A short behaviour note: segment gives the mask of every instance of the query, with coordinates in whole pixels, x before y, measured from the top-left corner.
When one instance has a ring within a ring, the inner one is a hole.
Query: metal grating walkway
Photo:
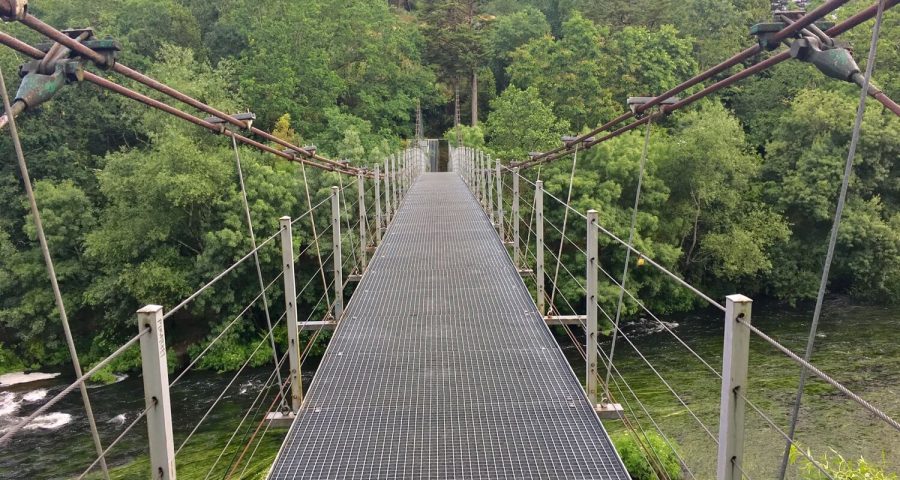
[[[313,381],[304,404],[287,437],[269,476],[275,479],[629,479],[607,435],[510,260],[490,222],[457,173],[423,174],[413,185],[353,297]]]

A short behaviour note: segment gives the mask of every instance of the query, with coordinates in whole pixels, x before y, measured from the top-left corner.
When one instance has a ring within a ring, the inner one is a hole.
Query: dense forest
[[[587,131],[623,112],[627,96],[658,94],[753,43],[748,27],[771,17],[768,0],[434,0],[430,1],[320,0],[117,0],[102,2],[32,1],[31,12],[56,27],[89,27],[122,43],[121,61],[224,111],[253,110],[258,125],[292,141],[317,145],[321,154],[371,165],[403,147],[414,131],[416,103],[422,104],[427,136],[453,138],[455,92],[460,91],[464,141],[506,162],[526,160],[528,152],[558,147],[562,135]],[[134,310],[148,302],[172,306],[250,249],[230,141],[88,84],[72,84],[51,101],[21,116],[19,123],[48,238],[79,347],[88,363],[108,353],[135,331]],[[660,121],[653,128],[635,240],[639,249],[715,296],[736,292],[793,304],[815,297],[858,96],[858,87],[824,77],[812,66],[793,59]],[[900,297],[900,120],[872,101],[867,109],[830,287],[861,302],[885,302]],[[8,135],[0,136],[0,261],[0,371],[66,363],[67,351]],[[598,208],[603,225],[627,237],[644,132],[637,130],[578,154],[572,204],[579,210]],[[278,216],[305,211],[307,186],[315,199],[325,198],[331,185],[351,181],[246,149],[241,152],[257,234],[264,238],[276,230]],[[255,269],[246,264],[173,319],[169,331],[173,348],[182,360],[198,352],[201,338],[214,335],[259,293]],[[658,312],[680,312],[700,307],[692,296],[654,272],[636,269],[628,287]],[[264,334],[262,309],[253,309],[253,319],[234,328],[200,366],[219,369],[234,368]],[[900,96],[900,11],[887,13],[874,81],[894,99]],[[542,167],[540,174],[551,194],[565,198],[572,157]],[[10,90],[19,86],[14,74],[25,59],[2,48],[0,62]],[[845,35],[863,67],[871,22]],[[603,264],[612,272],[621,271],[624,252],[603,247]],[[278,274],[278,249],[260,251],[269,281]],[[7,24],[8,32],[35,44],[42,40],[19,24]],[[847,17],[872,2],[851,1],[830,21]],[[318,266],[311,257],[300,260],[298,278],[309,278]],[[564,249],[564,259],[576,273],[583,270],[576,250]],[[302,299],[308,312],[322,292],[312,289]],[[561,223],[563,209],[548,209],[547,221]],[[584,238],[583,224],[570,226],[572,238]],[[301,244],[312,234],[297,228]],[[610,285],[604,302],[616,301]],[[113,367],[127,369],[134,356]],[[576,290],[562,281],[562,292]]]

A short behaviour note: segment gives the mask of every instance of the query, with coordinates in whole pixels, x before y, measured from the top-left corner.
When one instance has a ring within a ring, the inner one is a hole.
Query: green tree
[[[485,125],[485,135],[489,148],[499,158],[506,160],[523,160],[530,151],[542,151],[559,144],[561,135],[568,129],[568,124],[556,118],[551,107],[542,102],[536,89],[532,88],[521,90],[513,86],[509,88],[491,104],[492,111]]]

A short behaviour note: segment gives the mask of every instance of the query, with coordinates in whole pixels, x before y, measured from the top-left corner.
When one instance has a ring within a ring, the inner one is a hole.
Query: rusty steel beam
[[[246,129],[255,134],[292,150],[303,156],[333,166],[331,170],[354,175],[362,171],[355,167],[346,167],[338,162],[314,153],[309,152],[302,148],[255,127],[248,128],[247,123],[193,98],[123,64],[116,62],[110,65],[106,56],[102,55],[30,14],[26,14],[20,22],[39,33],[56,42],[76,52],[95,63],[99,68],[111,70],[157,91],[204,112],[219,118],[239,128]],[[0,16],[4,13],[0,9]]]
[[[672,105],[666,106],[659,112],[645,117],[620,128],[606,135],[584,143],[582,148],[586,149],[620,135],[661,116],[689,105],[712,93],[776,65],[791,58],[790,51],[784,51],[713,84],[690,96],[680,100]],[[589,133],[577,137],[565,145],[535,157],[531,160],[513,164],[521,169],[527,168],[552,161],[571,153],[573,145],[600,132],[606,131],[613,126],[635,116],[630,111]],[[878,5],[874,4],[826,31],[829,36],[837,36],[871,19],[876,15]],[[891,111],[900,117],[900,106],[880,90],[870,89],[869,94]],[[678,89],[678,87],[659,96],[635,111],[643,110],[652,103],[659,104],[668,93]],[[885,9],[889,9],[899,4],[900,0],[888,0]],[[801,21],[797,21],[789,27],[796,27]]]
[[[211,123],[190,114],[104,78],[90,72],[84,72],[84,80],[149,106],[160,110],[213,132],[233,137],[238,141],[258,149],[278,156],[291,161],[302,163],[313,167],[350,175],[357,175],[357,169],[352,169],[335,162],[337,166],[330,164],[322,164],[312,160],[283,152],[251,139],[226,129],[219,125]],[[4,32],[0,32],[0,43],[34,59],[40,59],[45,56],[44,52]],[[297,151],[294,147],[287,148]]]

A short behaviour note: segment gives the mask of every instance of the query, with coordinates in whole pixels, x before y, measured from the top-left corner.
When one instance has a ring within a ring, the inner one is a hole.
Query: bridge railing
[[[779,437],[796,447],[797,454],[804,457],[827,479],[833,476],[804,448],[800,448],[770,415],[749,399],[748,370],[750,340],[753,335],[762,339],[895,429],[897,424],[892,418],[751,324],[751,300],[741,295],[731,295],[720,303],[599,222],[597,211],[580,212],[571,207],[571,190],[567,201],[547,192],[538,172],[535,178],[527,178],[515,167],[506,166],[475,149],[462,147],[451,149],[451,169],[461,176],[496,227],[499,236],[509,249],[512,261],[526,279],[535,296],[535,303],[549,325],[560,325],[586,363],[585,393],[603,418],[619,417],[636,438],[649,464],[661,469],[662,461],[649,442],[648,431],[655,430],[691,478],[707,478],[712,472],[692,471],[704,467],[688,465],[670,433],[665,431],[616,365],[615,354],[618,339],[623,340],[709,440],[717,458],[716,477],[720,479],[749,478],[743,456],[745,411],[748,406]],[[724,315],[723,352],[719,370],[701,355],[639,297],[639,292],[627,285],[631,257],[639,265],[647,265],[668,280]],[[641,349],[622,325],[623,302],[627,302],[667,334],[721,384],[717,435],[715,411],[696,411],[688,397],[695,397],[697,392],[681,391]],[[598,245],[624,250],[624,271],[620,278],[612,274],[600,262]],[[598,341],[597,322],[601,314],[612,330],[612,340],[607,352]],[[544,215],[545,199],[551,208],[563,211],[561,226],[548,221]],[[577,229],[586,238],[573,240],[572,219],[585,225]],[[584,273],[574,273],[569,265],[584,264]],[[580,340],[576,327],[584,332],[584,341]]]
[[[151,469],[154,478],[175,478],[179,455],[202,430],[213,412],[238,386],[247,369],[258,363],[268,344],[272,351],[272,368],[219,454],[208,467],[207,478],[217,471],[226,476],[234,475],[243,462],[243,471],[249,466],[271,425],[286,424],[301,407],[303,398],[302,368],[323,332],[336,326],[342,317],[344,296],[365,273],[370,255],[378,245],[416,177],[426,169],[427,151],[420,146],[413,146],[387,158],[373,169],[374,175],[359,174],[349,182],[343,176],[331,174],[335,182],[328,195],[315,200],[303,166],[304,192],[297,194],[307,202],[306,210],[295,217],[281,217],[278,229],[256,243],[246,196],[244,206],[253,247],[167,311],[160,305],[148,305],[137,311],[138,333],[0,436],[1,448],[38,417],[133,348],[139,345],[144,383],[145,408],[100,451],[95,459],[77,478],[87,477],[99,464],[104,467],[104,476],[108,477],[105,460],[141,420],[147,423]],[[188,364],[170,382],[168,351],[165,335],[166,322],[177,324],[197,301],[216,295],[216,287],[227,278],[250,267],[253,262],[260,276],[260,291],[225,323],[212,332]],[[268,325],[266,332],[240,361],[240,366],[216,398],[212,400],[199,418],[173,418],[169,391],[195,369],[231,335],[245,327],[264,310]],[[294,267],[295,262],[313,260],[317,267],[302,280]],[[268,303],[268,297],[284,295],[284,309],[279,309]],[[260,259],[280,258],[282,265],[260,265]],[[172,424],[180,426],[192,425],[186,434],[178,434]],[[274,338],[283,324],[288,334],[286,339]],[[246,194],[238,155],[238,173],[242,193]],[[281,312],[277,318],[269,319],[270,307]],[[220,463],[229,453],[232,457],[231,463]],[[264,282],[266,272],[277,272]],[[272,255],[279,247],[282,255]],[[182,437],[176,445],[176,435]]]

